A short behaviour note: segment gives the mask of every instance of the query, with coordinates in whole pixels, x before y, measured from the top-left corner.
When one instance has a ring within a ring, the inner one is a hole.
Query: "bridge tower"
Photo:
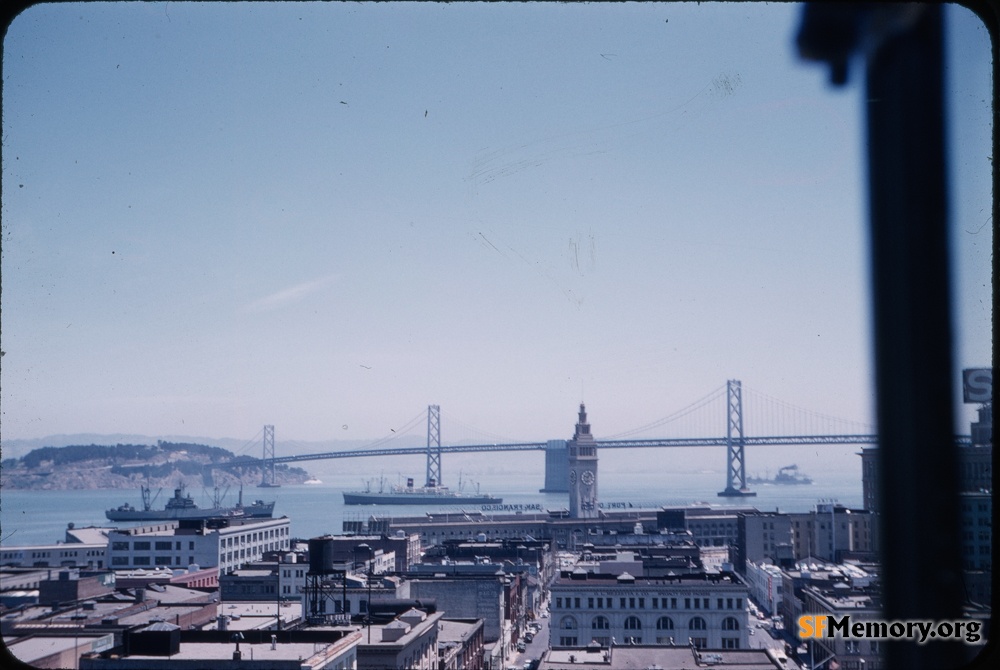
[[[756,492],[749,490],[746,484],[745,469],[745,461],[742,408],[741,382],[737,380],[727,380],[727,467],[726,488],[717,495],[721,497],[742,497],[755,496]]]
[[[274,425],[264,425],[262,465],[262,478],[261,482],[258,486],[264,488],[276,487],[281,486],[276,483],[275,468],[274,437]]]
[[[568,451],[568,440],[548,440],[545,446],[545,473],[544,486],[539,492],[546,493],[568,493],[569,470]]]
[[[441,459],[440,414],[440,405],[428,405],[426,466],[426,486],[442,486]]]

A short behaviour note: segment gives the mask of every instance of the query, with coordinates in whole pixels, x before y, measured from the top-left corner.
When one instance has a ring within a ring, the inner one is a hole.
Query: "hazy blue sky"
[[[861,71],[855,67],[849,87],[832,90],[824,70],[796,58],[793,42],[801,8],[785,4],[407,4],[112,3],[35,5],[13,21],[3,44],[2,428],[4,440],[83,432],[251,438],[265,424],[275,424],[278,440],[377,439],[431,405],[483,432],[523,441],[570,437],[578,403],[585,399],[598,436],[618,433],[672,413],[732,379],[800,407],[864,422],[873,416]],[[991,364],[989,67],[987,31],[966,10],[948,11],[950,35],[960,35],[950,61],[954,221],[960,312],[956,369]],[[444,440],[466,437],[443,423]]]

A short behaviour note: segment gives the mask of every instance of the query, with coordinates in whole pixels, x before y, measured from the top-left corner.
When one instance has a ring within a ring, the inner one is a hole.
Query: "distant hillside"
[[[245,454],[256,457],[262,456],[261,442],[250,444],[246,439],[228,438],[214,438],[201,436],[179,435],[103,434],[78,433],[74,434],[57,434],[39,438],[0,439],[0,458],[6,459],[22,457],[33,450],[45,447],[61,447],[79,445],[153,444],[160,442],[195,444],[212,444],[241,455]],[[364,448],[374,445],[402,447],[418,447],[424,445],[426,438],[420,435],[404,435],[387,438],[363,440],[328,440],[301,442],[284,439],[276,441],[276,455],[283,456]],[[456,443],[469,442],[461,439]]]
[[[262,480],[261,468],[246,456],[238,457],[229,450],[201,444],[158,441],[154,445],[138,444],[46,446],[34,449],[19,458],[5,458],[0,464],[0,485],[6,488],[43,490],[137,488],[142,484],[161,487],[174,487],[179,485],[210,486],[243,484],[256,485]],[[309,473],[300,468],[280,464],[275,467],[275,479],[278,484],[302,483],[309,478]],[[238,461],[245,461],[239,465],[225,465]]]
[[[213,438],[201,436],[174,435],[108,434],[77,433],[73,434],[55,434],[39,438],[25,438],[11,439],[4,437],[0,442],[0,458],[19,458],[33,450],[45,447],[61,447],[79,445],[154,444],[160,441],[175,443],[203,444],[212,444],[239,453],[250,453],[255,456],[261,453],[260,443],[250,452],[246,440],[231,438]]]

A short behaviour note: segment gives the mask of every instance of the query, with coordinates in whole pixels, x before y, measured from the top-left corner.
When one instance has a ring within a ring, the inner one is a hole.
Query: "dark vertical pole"
[[[954,438],[952,349],[943,78],[942,18],[940,5],[929,3],[921,5],[913,25],[900,25],[897,34],[887,34],[867,59],[867,103],[872,267],[881,498],[882,552],[885,617],[891,620],[954,619],[960,617],[962,600],[957,452]],[[918,647],[915,642],[893,642],[886,644],[888,669],[955,668],[964,656],[960,643],[935,642]]]
[[[367,601],[366,616],[367,630],[368,644],[371,644],[371,610],[372,606],[371,597],[371,589],[372,569],[369,563],[367,570]]]

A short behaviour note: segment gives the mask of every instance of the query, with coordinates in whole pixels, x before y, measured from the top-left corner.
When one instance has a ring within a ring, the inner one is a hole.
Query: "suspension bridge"
[[[724,489],[717,495],[725,497],[755,496],[747,484],[745,447],[763,445],[872,445],[877,443],[877,435],[870,426],[806,410],[762,394],[754,394],[763,409],[755,415],[751,411],[755,424],[784,427],[764,434],[750,436],[746,432],[742,382],[730,379],[724,386],[674,414],[611,438],[595,440],[598,449],[666,448],[689,447],[724,447],[726,452],[726,479]],[[280,456],[276,454],[274,444],[274,426],[264,425],[262,459],[246,457],[233,461],[231,465],[256,465],[263,473],[261,487],[275,486],[275,465],[279,464],[332,459],[423,455],[426,459],[426,485],[442,483],[442,458],[444,454],[485,452],[545,451],[545,484],[542,490],[548,492],[568,492],[568,440],[551,440],[536,442],[496,441],[475,444],[441,445],[440,405],[429,405],[427,411],[427,438],[425,447],[402,447],[380,446],[386,439],[366,448]],[[725,397],[725,434],[720,436],[640,438],[626,436],[650,431],[677,422],[698,412],[714,412],[717,418],[719,409],[714,405]],[[849,426],[855,432],[836,432],[829,430],[830,426]],[[971,436],[956,436],[956,444],[971,445]],[[803,425],[812,430],[802,430]]]

